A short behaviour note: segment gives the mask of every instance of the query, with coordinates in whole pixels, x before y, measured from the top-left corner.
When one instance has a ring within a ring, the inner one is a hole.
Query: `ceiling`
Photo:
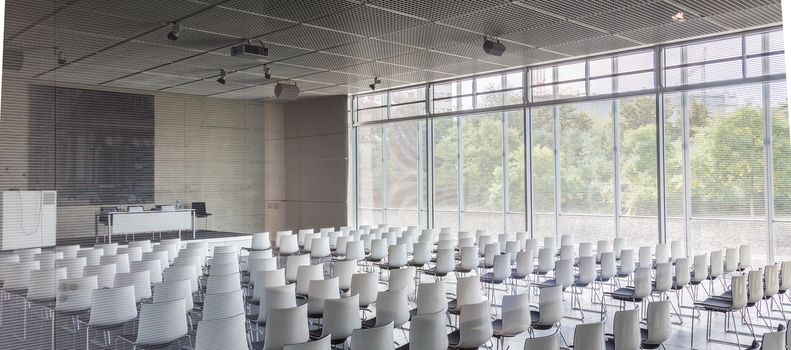
[[[23,51],[23,67],[15,74],[37,79],[234,99],[274,98],[274,83],[284,79],[296,83],[304,96],[348,94],[367,91],[375,76],[383,80],[380,89],[399,86],[665,42],[781,23],[781,0],[389,0],[6,0],[5,46]],[[264,42],[270,53],[264,61],[229,56],[230,47],[250,39]],[[486,55],[481,48],[484,35],[499,38],[508,48],[502,57]],[[175,20],[181,24],[181,36],[176,42],[165,38]],[[216,82],[221,68],[228,72],[225,85]],[[686,20],[677,24],[670,17],[683,10]],[[263,64],[271,69],[272,79],[265,79]],[[61,52],[66,64],[57,64],[56,50]]]

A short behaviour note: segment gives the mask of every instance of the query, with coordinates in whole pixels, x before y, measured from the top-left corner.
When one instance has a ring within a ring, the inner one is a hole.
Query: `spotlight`
[[[506,49],[506,48],[499,40],[495,41],[485,37],[483,45],[483,50],[488,54],[496,56],[502,56]]]
[[[57,48],[55,48],[55,53],[57,62],[59,65],[63,65],[67,63],[67,61],[65,57],[64,56],[63,51]]]
[[[181,28],[179,23],[177,22],[173,22],[171,27],[171,31],[167,34],[167,38],[172,41],[177,41],[180,35]]]
[[[377,85],[381,84],[383,82],[377,77],[375,78],[373,83],[369,85],[369,87],[371,90],[375,90]]]
[[[685,15],[683,11],[679,11],[679,12],[672,16],[671,19],[676,23],[680,23],[685,22]]]
[[[271,71],[269,67],[264,66],[265,70],[264,71],[265,79],[271,79]]]
[[[221,69],[220,72],[220,76],[216,81],[222,84],[225,84],[226,82],[225,78],[226,76],[226,71],[223,69]]]

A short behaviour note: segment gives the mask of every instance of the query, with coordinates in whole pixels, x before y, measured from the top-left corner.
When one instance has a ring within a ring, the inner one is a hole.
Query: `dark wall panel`
[[[29,160],[31,189],[56,189],[59,193],[59,206],[133,204],[154,202],[154,132],[155,125],[154,96],[36,85],[31,85],[29,97],[30,101],[29,139],[30,155]]]

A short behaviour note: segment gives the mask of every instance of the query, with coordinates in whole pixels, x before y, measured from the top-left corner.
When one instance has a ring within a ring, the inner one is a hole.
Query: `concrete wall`
[[[285,218],[283,229],[312,228],[347,225],[347,96],[333,96],[298,101],[285,105]]]
[[[225,100],[178,94],[155,93],[155,204],[200,201],[206,201],[209,212],[214,213],[208,224],[215,229],[237,232],[257,232],[277,229],[284,220],[285,214],[281,208],[286,197],[284,189],[284,105],[278,104]],[[4,74],[0,120],[0,190],[28,188],[29,167],[28,150],[28,86],[31,82]],[[99,208],[94,206],[59,207],[58,218],[58,237],[90,236],[94,234],[93,214]],[[151,92],[59,84],[69,87],[147,94]],[[205,222],[201,219],[197,225],[202,229]]]

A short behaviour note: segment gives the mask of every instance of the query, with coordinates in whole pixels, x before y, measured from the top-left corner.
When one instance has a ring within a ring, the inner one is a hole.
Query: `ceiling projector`
[[[260,59],[264,58],[268,56],[268,49],[262,45],[240,44],[231,48],[231,56],[238,57],[248,58],[253,59]]]
[[[300,90],[296,85],[277,83],[274,89],[275,96],[278,98],[288,100],[296,100],[299,94]]]
[[[484,39],[483,49],[486,53],[491,55],[498,56],[502,56],[506,49],[506,48],[501,42],[488,39]]]

